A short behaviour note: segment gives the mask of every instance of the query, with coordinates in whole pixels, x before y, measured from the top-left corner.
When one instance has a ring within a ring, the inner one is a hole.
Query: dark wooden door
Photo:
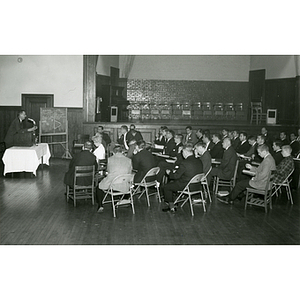
[[[263,70],[258,70],[250,71],[249,74],[249,91],[250,95],[249,96],[250,102],[263,102],[263,107],[264,105],[265,91],[265,69],[261,69]]]
[[[22,94],[22,107],[26,112],[28,117],[31,118],[36,121],[37,126],[39,126],[40,116],[40,108],[43,107],[53,107],[53,103],[54,95],[52,94]]]

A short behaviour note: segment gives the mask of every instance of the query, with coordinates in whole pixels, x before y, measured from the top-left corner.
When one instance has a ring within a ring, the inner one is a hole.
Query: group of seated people
[[[176,133],[165,126],[160,127],[154,141],[150,143],[144,141],[141,132],[137,131],[133,123],[129,128],[125,125],[121,126],[121,133],[116,142],[112,142],[109,136],[103,131],[103,127],[99,126],[97,132],[91,141],[85,143],[83,150],[72,159],[69,169],[65,177],[65,184],[72,185],[74,165],[99,165],[103,160],[107,162],[106,175],[98,185],[96,191],[98,205],[97,212],[103,212],[102,202],[104,195],[114,178],[122,174],[132,174],[134,183],[139,183],[150,169],[158,166],[160,170],[156,177],[165,205],[163,211],[175,212],[174,200],[176,199],[176,192],[181,191],[196,174],[205,174],[209,186],[213,177],[229,181],[234,175],[237,163],[239,161],[237,176],[237,183],[228,196],[217,196],[217,199],[224,203],[233,203],[234,200],[243,196],[243,192],[248,187],[259,189],[265,189],[270,172],[275,170],[274,182],[281,183],[290,173],[294,168],[294,157],[298,156],[300,151],[300,128],[297,135],[291,132],[289,142],[285,132],[281,132],[278,139],[271,140],[265,127],[262,128],[261,133],[256,136],[249,136],[243,131],[230,131],[223,129],[221,133],[215,133],[211,134],[209,130],[198,129],[195,133],[191,126],[186,126],[186,134]],[[125,191],[129,188],[121,185],[113,188],[120,191]],[[201,189],[201,183],[192,185],[190,189]],[[252,172],[252,179],[244,170]],[[110,145],[113,155],[108,154]]]

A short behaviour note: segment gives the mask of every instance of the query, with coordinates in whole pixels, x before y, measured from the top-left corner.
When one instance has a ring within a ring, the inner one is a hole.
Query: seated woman
[[[102,134],[98,133],[97,137],[95,139],[94,137],[92,138],[95,146],[96,146],[96,148],[93,153],[96,156],[97,162],[105,160],[106,156],[105,158],[106,151],[104,150],[106,149],[104,145],[103,136]]]

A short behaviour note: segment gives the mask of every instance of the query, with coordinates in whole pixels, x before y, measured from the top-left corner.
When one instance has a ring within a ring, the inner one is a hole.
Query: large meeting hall
[[[0,184],[1,230],[0,241],[2,245],[299,245],[299,225],[300,59],[298,55],[0,55],[0,119],[1,171]],[[266,151],[276,164],[270,173],[268,184],[256,189],[251,184],[258,174],[248,174],[246,170],[258,170],[266,159],[250,152],[253,147],[256,152]],[[130,176],[129,190],[113,191],[112,179],[106,184],[110,176],[124,175]],[[87,184],[80,183],[74,171],[77,162],[79,167],[94,165]],[[292,167],[277,184],[270,179],[280,169],[287,155]],[[251,185],[243,188],[237,198],[233,198],[240,185],[240,181]],[[236,160],[228,162],[226,156],[229,146]],[[15,119],[23,129],[12,133]],[[200,184],[189,183],[193,177],[200,174]],[[222,171],[229,163],[232,173],[225,176]],[[203,159],[205,151],[209,156],[209,171]],[[147,175],[154,168],[152,179]],[[127,162],[131,168],[125,172]],[[280,153],[280,163],[276,158]],[[123,160],[115,162],[116,157]]]

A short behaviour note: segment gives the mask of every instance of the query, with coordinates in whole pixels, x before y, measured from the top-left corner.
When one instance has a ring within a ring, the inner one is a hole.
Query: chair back
[[[95,171],[95,167],[94,165],[92,166],[75,166],[74,181],[74,187],[83,186],[88,187],[93,186],[94,180]]]
[[[204,181],[210,173],[212,169],[212,165],[207,172],[202,178],[201,181]]]
[[[142,181],[146,179],[148,177],[155,176],[159,173],[160,169],[159,167],[155,167],[151,169],[147,172]]]
[[[121,174],[114,178],[109,187],[109,190],[114,191],[120,191],[120,186],[123,192],[125,193],[130,191],[130,188],[133,182],[133,174]]]
[[[271,195],[273,183],[273,181],[276,170],[272,170],[274,171],[270,171],[269,174],[266,185],[265,189],[265,193],[267,196],[270,192],[270,196]]]
[[[199,183],[205,175],[203,174],[205,173],[200,173],[202,174],[198,174],[193,177],[189,182],[187,185],[188,187],[190,184]]]

